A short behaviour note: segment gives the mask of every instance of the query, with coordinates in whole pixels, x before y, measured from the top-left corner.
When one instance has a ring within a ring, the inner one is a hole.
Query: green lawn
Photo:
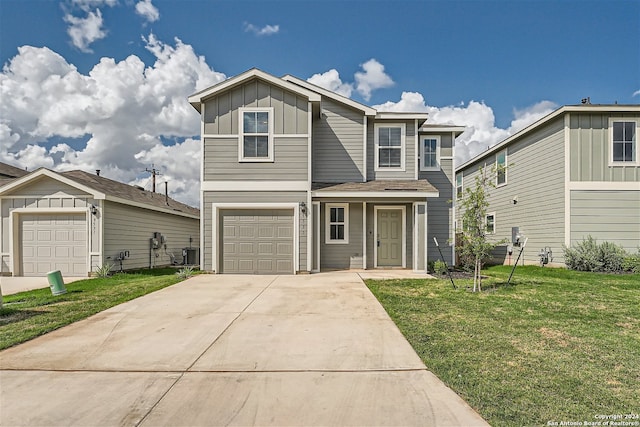
[[[111,307],[176,283],[182,280],[177,277],[175,268],[144,270],[135,274],[131,273],[117,274],[108,278],[94,278],[73,282],[66,285],[67,293],[59,296],[53,296],[49,288],[19,293],[3,297],[3,307],[0,311],[0,350],[21,343],[97,313]]]
[[[459,290],[453,290],[449,280],[370,280],[366,283],[382,304],[429,369],[460,395],[493,426],[551,425],[550,422],[599,422],[598,415],[640,414],[640,275],[610,275],[574,272],[562,269],[531,267],[518,267],[510,286],[505,285],[511,268],[499,266],[487,269],[483,294],[475,294],[468,291],[472,284],[471,280],[456,280]],[[638,418],[625,421],[639,422]]]

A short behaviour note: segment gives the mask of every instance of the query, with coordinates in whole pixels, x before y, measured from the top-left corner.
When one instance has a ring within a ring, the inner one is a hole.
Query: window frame
[[[393,171],[405,171],[406,136],[406,123],[376,123],[374,126],[374,144],[375,148],[374,157],[374,169],[376,172]],[[379,153],[380,148],[379,143],[379,128],[400,128],[401,132],[400,149],[400,167],[390,167],[380,166],[379,162],[380,158]]]
[[[419,139],[420,148],[419,167],[419,171],[437,171],[441,170],[441,139],[440,135],[421,135]],[[426,157],[425,154],[425,146],[424,142],[427,140],[436,140],[435,166],[425,166],[424,162]]]
[[[496,212],[487,212],[485,216],[485,221],[484,228],[485,234],[490,235],[495,235],[496,233]],[[492,226],[492,230],[490,232],[488,229],[489,221],[489,217],[493,218]]]
[[[460,172],[456,175],[455,180],[456,178],[455,188],[456,200],[459,200],[463,198],[464,194],[464,176],[463,172]],[[460,179],[460,185],[458,185],[458,176]],[[457,190],[459,189],[460,191]]]
[[[495,163],[496,171],[496,179],[495,181],[496,187],[501,187],[507,185],[508,181],[507,172],[508,155],[507,148],[496,153]],[[504,154],[504,165],[502,168],[503,170],[504,182],[500,183],[499,180],[501,174],[500,169],[499,158],[501,154]]]
[[[640,166],[640,151],[638,137],[640,129],[640,119],[631,117],[609,117],[608,143],[609,161],[609,166]],[[635,159],[631,161],[617,160],[619,161],[614,161],[614,123],[618,123],[621,122],[626,122],[635,123],[633,146],[632,153]]]
[[[272,107],[241,107],[238,111],[238,162],[274,162],[274,146],[273,142],[274,138],[273,134],[274,110]],[[268,156],[264,157],[251,157],[245,156],[244,149],[244,136],[264,136],[265,132],[249,133],[244,133],[244,113],[257,113],[259,112],[268,112],[268,130],[267,134],[268,140]]]
[[[349,244],[349,203],[325,203],[325,244]],[[344,239],[331,239],[331,225],[343,225],[344,229]],[[331,218],[331,208],[340,208],[344,209],[344,217],[342,222],[337,221],[332,223]]]

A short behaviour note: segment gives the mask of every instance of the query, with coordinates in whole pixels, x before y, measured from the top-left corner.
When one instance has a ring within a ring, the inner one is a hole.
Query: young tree
[[[462,218],[462,226],[463,230],[462,239],[461,258],[465,258],[473,262],[474,276],[473,292],[481,291],[481,271],[485,262],[490,256],[495,247],[504,241],[492,242],[487,241],[486,228],[486,217],[489,204],[487,200],[489,188],[495,187],[493,176],[497,172],[493,169],[491,174],[487,174],[486,168],[481,168],[475,179],[475,184],[472,188],[467,187],[459,204],[463,213]]]

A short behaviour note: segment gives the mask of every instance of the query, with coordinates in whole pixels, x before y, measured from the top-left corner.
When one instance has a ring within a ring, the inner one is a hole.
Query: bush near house
[[[576,244],[572,248],[563,247],[566,266],[572,270],[594,272],[619,273],[624,271],[633,272],[640,272],[640,251],[637,255],[629,254],[619,245],[606,241],[599,244],[590,234],[586,239]]]

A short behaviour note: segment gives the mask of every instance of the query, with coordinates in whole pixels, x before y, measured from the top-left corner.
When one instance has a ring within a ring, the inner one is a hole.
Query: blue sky
[[[178,199],[197,204],[196,177],[161,164],[177,157],[168,147],[175,147],[189,162],[198,160],[198,116],[186,103],[186,97],[196,90],[256,66],[275,75],[291,74],[340,91],[355,100],[381,109],[428,111],[433,119],[469,126],[469,130],[459,142],[460,161],[493,144],[561,105],[578,103],[587,96],[594,103],[640,103],[640,2],[623,0],[449,1],[310,1],[95,0],[0,0],[0,60],[3,64],[0,112],[0,160],[32,169],[41,165],[61,170],[103,168],[115,179],[145,184],[147,178],[139,173],[147,161],[159,164],[174,183]],[[154,105],[144,106],[143,97],[158,97]],[[155,127],[139,125],[148,118]],[[29,102],[38,114],[26,112]]]

